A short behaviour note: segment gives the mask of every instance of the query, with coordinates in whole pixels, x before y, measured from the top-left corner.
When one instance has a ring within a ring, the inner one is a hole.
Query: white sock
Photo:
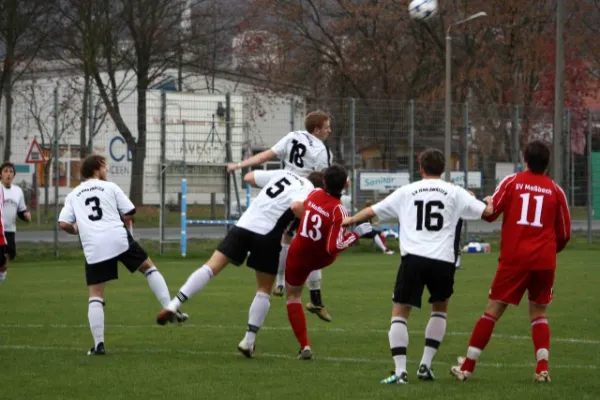
[[[6,279],[6,277],[7,271],[3,272],[0,272],[0,284],[2,284]]]
[[[103,309],[104,305],[103,299],[99,297],[90,297],[88,305],[88,318],[91,331],[92,335],[94,339],[94,343],[95,349],[99,343],[104,342],[104,313]]]
[[[279,257],[279,263],[277,275],[277,286],[285,286],[285,274],[286,262],[288,251],[290,246],[291,245],[282,243],[281,251]]]
[[[320,268],[319,270],[315,270],[310,273],[307,279],[307,284],[310,290],[320,290],[321,286],[320,281],[321,283],[322,274]]]
[[[409,342],[409,337],[405,319],[400,317],[392,317],[392,322],[389,334],[389,339],[392,356],[395,364],[395,372],[398,377],[402,372],[406,372],[406,353]]]
[[[245,340],[249,342],[250,345],[253,345],[255,341],[257,332],[262,326],[270,308],[270,295],[262,292],[257,292],[249,310],[248,329],[245,336]]]
[[[144,273],[145,276],[151,289],[157,298],[162,307],[167,307],[170,301],[170,296],[168,288],[165,279],[157,268],[153,266]]]
[[[207,265],[203,265],[202,267],[193,272],[175,297],[171,301],[166,308],[172,311],[177,311],[185,301],[186,301],[196,293],[204,288],[209,281],[213,276],[213,272]]]
[[[457,267],[461,266],[461,255],[458,255],[455,265]]]
[[[383,243],[380,236],[379,235],[375,235],[374,238],[374,240],[377,246],[384,252],[388,250],[384,244]]]
[[[447,313],[439,312],[432,312],[425,333],[425,345],[422,359],[420,364],[423,364],[430,368],[433,359],[444,337],[447,323],[446,321]]]

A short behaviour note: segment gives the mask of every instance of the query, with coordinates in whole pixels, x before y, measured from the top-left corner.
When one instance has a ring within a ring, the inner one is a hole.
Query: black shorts
[[[417,308],[421,308],[421,301],[425,285],[430,293],[429,303],[442,302],[450,298],[453,293],[454,277],[456,269],[454,263],[447,262],[408,254],[403,257],[398,271],[393,298],[394,303],[410,305]]]
[[[284,233],[289,236],[294,237],[297,230],[300,224],[300,219],[296,218],[295,218],[286,229]]]
[[[85,263],[86,273],[86,281],[88,286],[90,285],[102,283],[112,280],[118,279],[118,263],[119,261],[132,273],[138,270],[141,265],[148,259],[148,255],[142,247],[128,234],[129,242],[129,249],[116,257],[93,264]]]
[[[460,248],[461,236],[463,224],[463,220],[459,218],[455,231],[454,249],[455,255],[455,262],[457,261],[458,257],[461,253]]]
[[[372,231],[362,236],[361,238],[365,238],[370,239],[375,238],[373,237],[377,236],[381,235],[382,231],[381,230],[373,229],[372,230]]]
[[[16,256],[15,232],[6,232],[4,233],[6,240],[7,243],[6,248],[6,253],[8,256],[9,260],[14,260]]]
[[[279,259],[279,254],[281,250],[281,232],[273,234],[261,235],[240,227],[234,226],[219,245],[216,249],[229,258],[234,265],[239,266],[243,264],[245,260],[247,266],[257,271],[273,275],[277,274]]]
[[[8,260],[7,250],[7,246],[0,246],[0,267],[2,267],[7,264]]]

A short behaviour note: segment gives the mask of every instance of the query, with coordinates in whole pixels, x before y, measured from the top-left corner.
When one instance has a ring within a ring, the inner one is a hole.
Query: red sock
[[[487,345],[491,337],[495,325],[496,319],[490,314],[485,313],[476,323],[469,341],[469,348],[467,353],[467,357],[461,367],[462,372],[463,371],[473,372],[475,367],[476,360],[481,352]]]
[[[550,344],[550,332],[548,322],[545,317],[540,317],[535,319],[531,322],[532,328],[532,336],[537,363],[536,370],[538,374],[544,371],[548,371],[548,359]]]
[[[385,237],[385,236],[382,232],[380,235],[380,238],[383,244],[387,250],[389,250]]]
[[[287,308],[288,318],[293,330],[296,337],[302,349],[307,346],[310,346],[308,339],[306,319],[300,299],[296,300],[288,300],[287,304]]]

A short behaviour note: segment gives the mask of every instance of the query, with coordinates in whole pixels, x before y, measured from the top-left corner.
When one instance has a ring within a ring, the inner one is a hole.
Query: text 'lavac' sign
[[[407,172],[397,172],[375,171],[359,171],[359,186],[360,190],[381,191],[385,191],[394,190],[410,182],[409,175]]]

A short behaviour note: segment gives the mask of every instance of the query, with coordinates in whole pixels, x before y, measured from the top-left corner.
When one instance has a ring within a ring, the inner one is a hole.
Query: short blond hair
[[[305,120],[305,128],[309,133],[313,133],[317,128],[322,128],[326,121],[330,119],[329,115],[327,113],[320,111],[313,111],[306,115]]]

